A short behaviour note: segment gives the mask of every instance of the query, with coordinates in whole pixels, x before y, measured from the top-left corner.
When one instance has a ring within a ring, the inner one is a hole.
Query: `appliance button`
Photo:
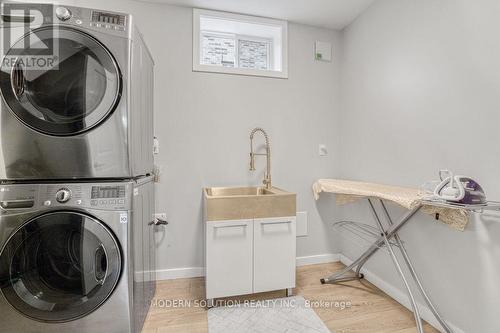
[[[83,204],[82,203],[82,200],[76,200],[76,204],[79,205]]]
[[[107,201],[105,200],[100,200],[99,203],[102,204],[107,204]]]
[[[82,20],[78,19],[74,21],[76,22],[75,23],[79,25],[81,25],[83,23]]]
[[[62,21],[66,21],[70,19],[72,16],[71,12],[66,8],[64,7],[57,7],[55,12],[58,19]]]
[[[98,23],[96,23],[95,26],[100,28],[101,26],[102,28],[102,24]]]
[[[71,192],[69,189],[65,188],[62,188],[56,192],[56,201],[60,203],[64,203],[68,202],[71,198]]]
[[[109,200],[109,204],[116,204],[116,200]]]
[[[110,29],[113,27],[111,25],[107,24],[105,26],[106,29]]]
[[[98,204],[98,200],[91,200],[91,206],[97,206]]]
[[[124,204],[125,201],[123,199],[119,199],[121,200],[118,200],[118,204]]]
[[[50,200],[46,200],[44,203],[45,206],[50,206],[51,205],[51,201]]]

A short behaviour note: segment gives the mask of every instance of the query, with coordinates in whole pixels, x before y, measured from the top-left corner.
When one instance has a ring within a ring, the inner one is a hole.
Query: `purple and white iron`
[[[468,205],[479,205],[487,203],[485,194],[483,189],[476,181],[469,177],[463,176],[456,176],[448,170],[440,170],[439,175],[440,175],[441,183],[436,187],[432,196],[432,199],[439,200]]]

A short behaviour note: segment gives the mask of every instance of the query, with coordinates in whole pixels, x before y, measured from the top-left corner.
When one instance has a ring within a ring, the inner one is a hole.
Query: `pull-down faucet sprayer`
[[[251,147],[250,156],[250,171],[255,171],[255,156],[266,156],[267,165],[263,183],[265,185],[266,189],[270,189],[272,187],[271,180],[271,153],[270,146],[269,137],[265,131],[261,128],[256,128],[251,131],[250,136],[250,149]],[[253,148],[253,142],[254,136],[257,132],[261,132],[265,138],[266,152],[265,154],[259,153],[254,153]]]

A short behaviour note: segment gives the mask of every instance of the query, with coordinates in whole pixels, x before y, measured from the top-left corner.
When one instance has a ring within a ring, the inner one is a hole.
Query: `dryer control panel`
[[[100,11],[92,11],[92,16],[90,26],[99,28],[103,28],[108,29],[120,31],[125,31],[126,23],[126,16],[124,15]]]
[[[0,2],[0,10],[2,14],[0,18],[0,25],[4,25],[24,27],[27,22],[32,22],[43,19],[42,25],[51,25],[55,24],[66,25],[104,32],[120,36],[126,36],[130,33],[131,20],[131,15],[109,11],[98,10],[64,5],[46,4],[24,3],[10,2],[4,3]],[[22,15],[18,14],[23,12],[28,14]]]

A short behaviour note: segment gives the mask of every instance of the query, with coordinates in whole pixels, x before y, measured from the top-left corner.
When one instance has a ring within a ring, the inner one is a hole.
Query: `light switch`
[[[319,144],[319,152],[318,150],[319,156],[327,156],[328,154],[328,150],[326,145],[324,144]]]

